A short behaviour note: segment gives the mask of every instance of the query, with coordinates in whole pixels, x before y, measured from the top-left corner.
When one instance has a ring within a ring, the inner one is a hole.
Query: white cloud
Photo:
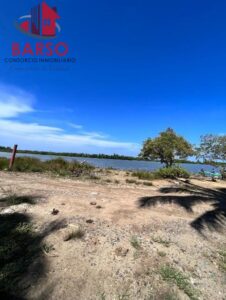
[[[84,126],[72,123],[67,123],[69,126],[77,130],[78,133],[83,136],[87,136],[91,138],[104,139],[108,138],[109,136],[105,134],[98,132],[93,131],[89,132],[91,131],[86,131],[82,130]]]
[[[72,123],[68,123],[68,125],[78,130],[78,133],[73,134],[66,132],[63,128],[48,126],[36,123],[27,123],[22,120],[21,119],[24,113],[36,112],[31,105],[35,100],[34,96],[16,88],[10,88],[7,86],[0,85],[0,144],[7,146],[11,146],[14,144],[18,144],[20,149],[45,150],[95,153],[115,153],[135,155],[138,153],[139,145],[135,143],[123,142],[110,140],[107,135],[97,132],[93,132],[79,131],[84,127],[81,125]],[[19,122],[18,118],[21,114],[20,120]],[[17,120],[16,120],[12,118],[17,117]]]
[[[71,123],[70,122],[66,124],[70,125],[69,126],[75,129],[81,129],[84,127],[82,125]]]
[[[1,83],[0,88],[0,118],[9,118],[18,116],[19,114],[32,112],[34,110],[31,106],[35,99],[34,96],[20,89],[10,86],[2,85]]]
[[[56,151],[85,152],[94,153],[92,152],[105,153],[116,153],[136,155],[139,149],[139,145],[134,143],[121,142],[104,139],[97,137],[79,134],[68,134],[63,129],[54,127],[40,125],[35,123],[25,123],[12,120],[0,120],[0,139],[7,145],[19,144],[20,149],[47,150]]]
[[[92,132],[82,131],[81,134],[88,137],[92,138],[101,139],[105,139],[109,137],[108,135],[102,133],[96,132]]]
[[[0,118],[0,130],[2,131],[0,134],[10,135],[15,136],[26,135],[26,136],[31,134],[31,136],[47,134],[56,134],[60,132],[63,132],[63,129],[52,127],[40,125],[36,123],[25,123],[17,121],[9,120],[5,120],[7,119],[1,120]]]

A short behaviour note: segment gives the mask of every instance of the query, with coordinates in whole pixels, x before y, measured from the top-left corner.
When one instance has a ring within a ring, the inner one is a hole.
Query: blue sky
[[[11,42],[29,42],[33,45],[36,40],[21,33],[15,28],[14,23],[17,18],[27,13],[39,1],[29,0],[18,1],[13,0],[5,2],[0,11],[0,56],[1,60],[0,79],[0,144],[6,146],[18,143],[20,148],[44,150],[98,153],[115,153],[135,155],[139,152],[142,142],[148,137],[153,137],[168,127],[172,127],[192,143],[198,143],[200,135],[207,133],[226,134],[226,25],[225,21],[226,11],[226,0],[157,1],[131,0],[97,1],[48,0],[48,4],[56,6],[61,17],[59,21],[62,30],[54,42],[63,41],[68,43],[70,50],[70,56],[76,56],[77,62],[65,71],[14,70],[15,65],[11,66],[3,62],[4,57],[11,56]]]

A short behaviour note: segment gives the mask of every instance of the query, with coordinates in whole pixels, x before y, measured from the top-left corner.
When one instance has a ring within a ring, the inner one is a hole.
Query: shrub
[[[64,175],[65,172],[67,171],[69,163],[63,159],[61,158],[57,158],[55,159],[49,160],[45,162],[44,161],[44,166],[47,171],[51,171],[51,172]]]
[[[18,157],[17,159],[16,157],[13,167],[13,171],[26,172],[40,172],[44,171],[43,168],[43,162],[42,162],[38,159],[30,157]]]
[[[78,177],[81,176],[88,176],[94,178],[95,174],[91,173],[94,167],[86,163],[81,163],[76,161],[70,162],[65,160],[61,158],[52,159],[44,162],[36,158],[28,157],[17,157],[15,160],[14,165],[12,169],[13,171],[24,172],[50,172],[55,173],[59,175],[70,175]],[[0,157],[0,170],[4,169],[8,167],[8,160],[3,158],[2,160]]]
[[[175,167],[162,168],[153,172],[141,171],[137,171],[132,173],[132,176],[137,177],[142,180],[149,180],[165,178],[172,178],[170,179],[179,178],[189,178],[190,174],[189,172],[182,168],[178,166],[173,166]]]
[[[138,185],[141,184],[141,183],[133,179],[126,179],[126,183],[130,184],[134,184]]]
[[[143,185],[148,186],[153,186],[153,183],[151,182],[143,182]]]
[[[6,158],[0,158],[0,170],[4,170],[8,168],[9,162],[10,161]]]
[[[188,178],[190,177],[190,173],[186,170],[180,167],[176,166],[177,167],[162,168],[154,172],[155,179],[156,178],[169,178],[173,179],[178,178]]]
[[[145,171],[135,171],[137,172],[133,172],[132,175],[132,176],[137,177],[142,180],[153,180],[154,178],[154,177],[153,173],[152,173]]]
[[[111,183],[113,181],[110,179],[106,179],[105,182],[107,183]]]
[[[81,163],[77,161],[72,161],[74,162],[70,162],[69,165],[68,169],[72,175],[77,176],[75,177],[84,176],[89,176],[93,177],[92,171],[94,170],[94,166],[90,165],[87,163]],[[99,178],[94,178],[97,179]]]

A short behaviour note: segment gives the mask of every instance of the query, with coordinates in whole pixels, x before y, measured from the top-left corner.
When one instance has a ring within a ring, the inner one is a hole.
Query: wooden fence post
[[[18,145],[14,145],[14,146],[11,158],[10,159],[9,165],[9,169],[12,169],[14,162],[17,150]]]

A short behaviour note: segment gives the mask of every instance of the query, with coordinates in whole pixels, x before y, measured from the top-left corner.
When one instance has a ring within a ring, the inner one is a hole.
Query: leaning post
[[[12,169],[14,163],[17,150],[18,145],[14,145],[12,154],[10,160],[9,165],[9,169]]]

